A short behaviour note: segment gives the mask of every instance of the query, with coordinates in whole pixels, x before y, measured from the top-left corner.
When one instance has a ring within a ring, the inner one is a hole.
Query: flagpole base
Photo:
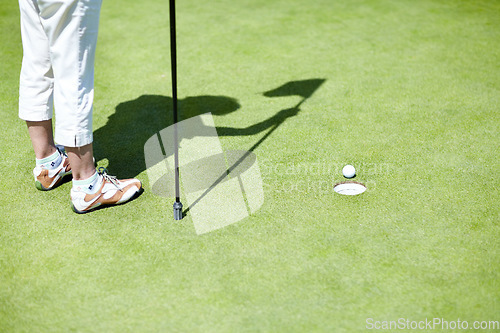
[[[181,220],[183,217],[182,207],[183,207],[182,203],[176,201],[173,205],[174,219],[177,220]]]

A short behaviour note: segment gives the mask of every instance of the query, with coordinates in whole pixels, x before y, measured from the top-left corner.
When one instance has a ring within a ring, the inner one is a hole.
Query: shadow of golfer
[[[135,177],[147,169],[144,159],[144,145],[149,138],[172,124],[173,113],[172,106],[172,98],[159,95],[143,95],[134,100],[124,102],[117,105],[115,113],[110,116],[106,125],[94,131],[94,154],[97,161],[107,159],[110,172],[117,175],[121,178],[130,178]],[[218,136],[253,136],[268,130],[266,134],[247,150],[253,151],[275,131],[285,120],[298,114],[300,107],[321,85],[326,80],[322,79],[305,80],[289,82],[273,90],[265,92],[264,97],[302,96],[302,100],[292,108],[282,110],[260,122],[245,128],[216,127]],[[240,110],[240,105],[236,99],[224,96],[197,96],[186,98],[178,101],[180,120],[191,118],[209,112],[214,115],[221,116]]]
[[[107,159],[109,172],[117,175],[121,178],[135,177],[146,169],[144,158],[144,144],[151,136],[172,125],[172,98],[159,95],[142,95],[136,99],[121,103],[116,108],[116,112],[110,116],[106,125],[94,131],[94,154],[97,161]],[[217,115],[224,115],[238,110],[240,106],[236,99],[223,96],[198,96],[188,97],[179,101],[179,108],[184,119],[208,112]]]

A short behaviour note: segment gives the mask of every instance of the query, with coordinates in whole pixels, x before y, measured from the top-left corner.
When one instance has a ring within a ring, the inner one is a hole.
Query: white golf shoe
[[[99,168],[98,173],[97,190],[92,186],[74,186],[71,191],[72,208],[77,213],[81,214],[89,212],[98,208],[122,204],[135,197],[142,189],[142,183],[137,179],[130,179],[118,180],[116,177],[108,175],[106,169],[102,168]]]

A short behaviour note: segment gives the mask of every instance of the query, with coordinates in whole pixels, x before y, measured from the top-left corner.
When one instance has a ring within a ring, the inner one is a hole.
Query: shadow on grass
[[[107,124],[94,132],[94,154],[97,161],[107,158],[109,172],[121,178],[130,178],[135,177],[146,169],[144,158],[144,145],[149,138],[173,123],[172,98],[159,95],[143,95],[136,99],[120,103],[116,108],[116,112],[109,117]],[[275,89],[264,93],[266,97],[300,96],[303,98],[298,104],[291,108],[282,110],[260,122],[245,128],[216,127],[218,136],[247,136],[256,135],[267,130],[269,131],[248,150],[253,151],[263,142],[287,119],[298,114],[301,104],[309,98],[321,85],[326,80],[322,79],[312,79],[306,80],[289,82]],[[224,96],[196,96],[186,98],[178,101],[180,120],[186,119],[210,112],[214,115],[221,116],[240,110],[240,105],[235,98]]]
[[[108,159],[108,170],[121,178],[128,178],[135,177],[146,169],[144,158],[144,145],[150,137],[173,124],[172,98],[159,95],[143,95],[136,99],[121,103],[116,108],[116,112],[109,117],[107,124],[94,132],[94,154],[97,161]],[[208,112],[216,115],[224,115],[238,110],[241,106],[235,99],[223,96],[198,96],[196,97],[188,97],[179,101],[179,110],[183,120]]]

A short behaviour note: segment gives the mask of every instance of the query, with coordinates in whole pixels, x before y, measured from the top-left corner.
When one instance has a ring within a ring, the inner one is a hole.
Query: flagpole
[[[170,6],[169,10],[170,14],[170,34],[171,56],[172,93],[173,107],[174,144],[174,157],[175,179],[175,201],[173,205],[174,220],[181,220],[183,217],[182,208],[182,204],[180,200],[179,168],[179,158],[178,135],[177,123],[178,121],[178,111],[177,88],[177,75],[176,52],[176,33],[175,10],[175,0],[170,0]]]

